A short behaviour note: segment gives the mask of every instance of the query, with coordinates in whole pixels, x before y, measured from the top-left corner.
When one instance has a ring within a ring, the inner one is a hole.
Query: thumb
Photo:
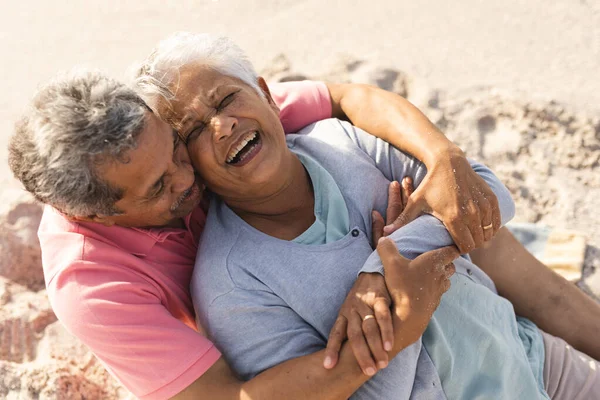
[[[416,193],[411,197],[409,198],[403,211],[392,223],[384,227],[384,234],[388,235],[392,233],[398,229],[412,221],[423,213],[424,211],[422,203],[416,195]]]
[[[440,269],[447,265],[451,263],[460,256],[458,249],[453,245],[426,252],[422,254],[415,259],[414,262],[425,263],[429,265],[433,265],[436,269]]]
[[[394,241],[388,238],[383,237],[379,239],[377,246],[377,251],[382,262],[386,279],[393,276],[398,273],[399,266],[407,267],[410,261],[402,256],[399,252]]]

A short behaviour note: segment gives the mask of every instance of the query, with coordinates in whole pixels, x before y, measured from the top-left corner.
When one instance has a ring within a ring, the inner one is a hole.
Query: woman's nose
[[[238,123],[237,119],[233,117],[225,115],[216,115],[211,119],[211,124],[214,132],[213,133],[215,142],[221,141],[231,136]]]

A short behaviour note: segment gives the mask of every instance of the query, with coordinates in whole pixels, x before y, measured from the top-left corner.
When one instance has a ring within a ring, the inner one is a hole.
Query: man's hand
[[[480,246],[485,242],[491,240],[501,226],[500,212],[497,198],[484,180],[474,172],[469,163],[460,149],[455,149],[438,160],[434,167],[429,169],[426,176],[420,185],[409,198],[403,212],[395,221],[384,228],[386,236],[424,213],[431,214],[442,221],[452,237],[461,254],[465,254]]]
[[[460,255],[454,246],[445,247],[425,253],[411,261],[403,257],[399,252],[394,242],[388,238],[381,238],[377,247],[377,250],[384,266],[386,283],[392,300],[392,317],[396,336],[392,355],[396,354],[419,339],[424,332],[443,295],[450,287],[449,279],[455,271],[452,261]]]
[[[377,273],[361,273],[355,283],[340,310],[338,317],[330,333],[325,354],[324,366],[329,369],[333,368],[337,363],[339,351],[343,342],[348,339],[358,363],[365,374],[371,376],[379,369],[386,367],[389,361],[387,351],[391,350],[394,342],[392,321],[390,311],[390,299],[383,276]],[[393,222],[403,210],[405,204],[412,192],[412,185],[410,179],[404,179],[402,187],[395,181],[390,184],[388,190],[388,206],[386,211],[387,221],[375,210],[372,215],[372,227],[373,249],[377,246],[378,241],[383,235],[383,227]]]

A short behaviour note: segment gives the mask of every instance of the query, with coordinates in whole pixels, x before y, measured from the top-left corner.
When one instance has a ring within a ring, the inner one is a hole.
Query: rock
[[[47,363],[35,363],[27,365],[21,365],[0,361],[0,398],[10,400],[25,400],[29,399],[50,400],[69,400],[102,399],[119,400],[132,398],[101,366],[97,365],[84,371],[81,367],[52,361]]]
[[[0,255],[0,275],[13,281],[27,286],[33,290],[41,290],[44,286],[44,280],[41,265],[41,256],[37,232],[43,209],[41,205],[37,202],[26,192],[16,189],[10,189],[4,191],[0,196]]]
[[[10,283],[11,299],[0,310],[0,360],[10,361],[16,363],[30,362],[36,359],[37,355],[36,349],[39,340],[43,337],[45,328],[50,324],[56,321],[56,317],[52,311],[45,291],[33,292],[18,284]]]
[[[260,74],[267,82],[279,82],[300,81],[310,79],[305,75],[291,71],[291,65],[287,57],[283,54],[279,54],[269,64],[269,66],[262,70]]]
[[[10,281],[0,276],[0,307],[3,306],[9,302],[11,298],[11,294],[9,286],[10,286]]]
[[[355,83],[363,83],[373,85],[398,94],[404,97],[408,97],[409,87],[409,80],[405,73],[389,68],[383,68],[371,63],[362,63],[349,73],[349,81]]]
[[[288,73],[291,68],[291,64],[288,58],[283,54],[279,54],[273,58],[266,68],[260,71],[260,75],[267,81],[272,81],[274,76],[284,73]]]

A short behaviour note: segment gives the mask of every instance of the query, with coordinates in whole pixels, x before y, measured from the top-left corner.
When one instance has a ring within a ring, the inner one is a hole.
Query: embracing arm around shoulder
[[[422,185],[427,178],[422,167],[417,163],[395,148],[374,138],[365,132],[345,122],[340,122],[348,135],[373,161],[378,170],[389,180],[396,181],[407,175],[411,177],[416,185]],[[447,228],[440,220],[429,215],[424,215],[405,225],[389,236],[396,241],[400,253],[405,257],[412,259],[425,252],[448,246],[455,245],[454,239],[449,232]],[[490,187],[494,195],[498,200],[499,218],[498,227],[500,228],[514,217],[516,207],[509,191],[490,169],[482,164],[469,160],[472,169],[483,182]],[[383,273],[383,268],[377,254],[373,253],[363,267],[362,272],[376,272]]]
[[[281,110],[280,118],[286,132],[295,132],[306,125],[330,117],[346,119],[367,132],[386,141],[422,161],[427,167],[427,177],[419,188],[411,195],[404,210],[397,219],[386,227],[385,232],[390,233],[424,213],[430,214],[441,220],[449,231],[461,253],[467,253],[493,238],[500,226],[500,215],[497,198],[489,187],[471,168],[462,150],[445,137],[427,117],[408,101],[400,96],[373,86],[358,84],[340,84],[303,81],[270,84],[270,88],[273,99]]]
[[[467,253],[490,240],[500,227],[500,215],[497,199],[490,187],[472,170],[462,150],[445,137],[427,117],[408,101],[400,96],[369,85],[327,83],[331,98],[333,117],[349,120],[358,127],[422,161],[427,167],[427,175],[420,187],[416,189],[408,201],[405,209],[395,222],[387,226],[384,232],[388,234],[424,213],[430,214],[442,221],[450,233],[461,253]],[[491,224],[492,229],[482,229]]]
[[[238,379],[223,358],[219,359],[208,371],[172,399],[177,400],[188,400],[203,398],[208,398],[218,400],[252,400],[259,399],[264,400],[295,399],[338,400],[346,399],[352,395],[369,377],[363,374],[347,345],[341,349],[339,366],[334,370],[327,370],[322,367],[322,362],[324,350],[305,356],[290,360],[267,370],[248,381],[244,382]]]

